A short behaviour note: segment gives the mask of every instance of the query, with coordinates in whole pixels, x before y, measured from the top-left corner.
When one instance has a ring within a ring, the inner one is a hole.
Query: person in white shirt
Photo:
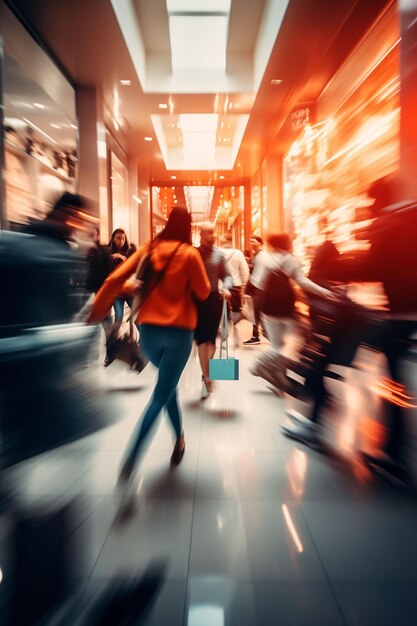
[[[247,287],[246,293],[252,297],[253,305],[253,314],[254,318],[253,323],[252,337],[242,343],[244,346],[253,345],[259,345],[260,343],[259,326],[260,322],[258,302],[258,298],[260,294],[259,284],[259,277],[262,273],[266,263],[268,262],[269,255],[263,248],[263,240],[260,236],[254,235],[250,239],[250,243],[253,254],[253,267]]]
[[[294,311],[289,309],[287,313],[282,313],[283,305],[276,294],[267,292],[264,288],[268,279],[269,270],[279,270],[291,280],[298,284],[304,291],[333,300],[337,299],[335,295],[327,289],[316,284],[304,275],[300,262],[291,254],[291,240],[285,232],[280,234],[270,234],[267,238],[268,251],[262,258],[262,266],[258,266],[259,270],[257,276],[258,287],[263,295],[259,297],[258,301],[260,308],[260,318],[271,344],[271,349],[262,353],[253,366],[251,373],[263,377],[271,367],[278,362],[284,343],[285,336],[293,329],[294,324],[293,317]]]
[[[233,324],[234,346],[239,348],[240,340],[236,325],[242,318],[241,312],[243,292],[244,287],[248,281],[250,275],[248,265],[242,251],[232,246],[232,235],[228,233],[220,237],[220,248],[223,253],[231,273],[233,281],[233,287],[231,288],[230,313],[230,318]]]

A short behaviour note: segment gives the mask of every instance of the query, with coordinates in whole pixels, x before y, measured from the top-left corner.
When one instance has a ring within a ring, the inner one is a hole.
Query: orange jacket
[[[197,326],[197,313],[194,297],[201,301],[206,299],[210,292],[210,284],[200,255],[196,248],[189,244],[182,244],[176,253],[162,279],[152,291],[141,306],[137,320],[140,323],[177,327],[192,330]],[[139,261],[148,251],[150,243],[146,243],[110,274],[96,296],[89,322],[97,322],[102,320],[107,314],[117,296],[123,293],[123,287],[125,283],[136,271]],[[162,240],[155,243],[152,253],[152,261],[154,269],[160,272],[166,265],[170,256],[177,247],[179,242],[170,240]]]

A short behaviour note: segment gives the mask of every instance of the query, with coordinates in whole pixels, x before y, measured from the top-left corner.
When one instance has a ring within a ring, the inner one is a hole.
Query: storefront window
[[[261,198],[261,176],[259,172],[256,176],[253,182],[252,187],[251,208],[252,206],[252,234],[262,236],[262,221]]]
[[[18,228],[29,220],[43,218],[60,195],[65,191],[75,192],[77,175],[77,128],[75,116],[71,116],[32,77],[26,64],[25,68],[5,50],[4,55],[3,70],[4,134],[5,184],[6,216],[10,226]]]
[[[131,237],[130,228],[129,204],[128,185],[128,170],[114,153],[110,152],[111,162],[111,181],[112,203],[112,217],[113,229],[120,228],[126,232],[129,242]]]
[[[294,236],[294,253],[301,258],[307,268],[315,249],[326,237],[331,238],[341,252],[362,250],[368,248],[367,231],[371,217],[366,190],[372,181],[397,171],[399,167],[400,106],[399,53],[398,45],[392,45],[371,68],[362,80],[358,80],[350,93],[336,109],[334,115],[320,121],[314,125],[306,125],[300,136],[292,145],[284,161],[284,200],[286,228]]]

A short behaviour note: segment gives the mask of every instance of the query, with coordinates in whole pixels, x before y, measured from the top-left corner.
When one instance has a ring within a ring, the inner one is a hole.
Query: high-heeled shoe
[[[171,458],[170,460],[172,465],[179,465],[184,455],[185,449],[185,444],[184,435],[180,435],[182,436],[178,437],[172,453]]]

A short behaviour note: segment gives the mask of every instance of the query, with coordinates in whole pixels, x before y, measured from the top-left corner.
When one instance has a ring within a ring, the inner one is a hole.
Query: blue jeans
[[[113,305],[115,317],[115,322],[120,322],[123,320],[124,306],[125,302],[130,306],[128,307],[132,308],[132,298],[118,298],[114,301]]]
[[[150,401],[142,414],[139,427],[133,434],[129,444],[128,463],[133,465],[147,435],[163,407],[165,407],[177,438],[182,434],[182,419],[177,398],[177,386],[182,373],[187,362],[192,348],[193,332],[185,329],[145,324],[139,325],[141,347],[145,355],[159,370],[157,382]]]

